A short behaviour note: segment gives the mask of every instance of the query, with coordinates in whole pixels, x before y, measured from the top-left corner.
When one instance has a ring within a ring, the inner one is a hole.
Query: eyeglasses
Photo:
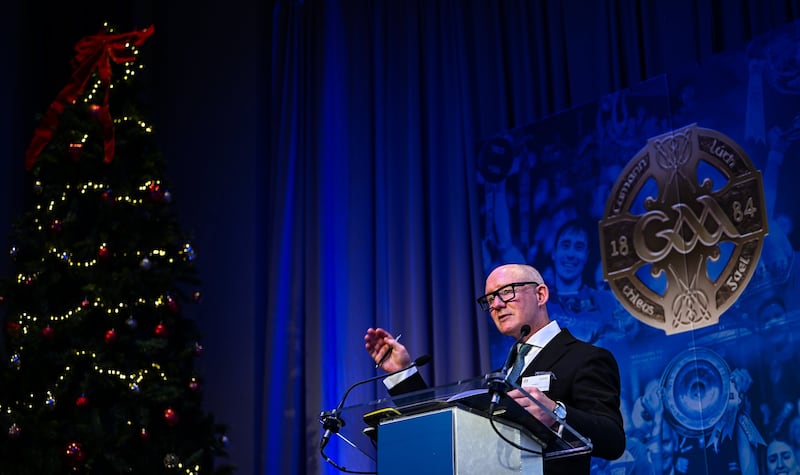
[[[494,292],[479,297],[476,301],[484,311],[489,311],[492,304],[496,298],[500,298],[501,302],[507,303],[515,298],[515,288],[527,285],[534,285],[538,287],[541,283],[534,282],[526,282],[512,283],[502,287]]]

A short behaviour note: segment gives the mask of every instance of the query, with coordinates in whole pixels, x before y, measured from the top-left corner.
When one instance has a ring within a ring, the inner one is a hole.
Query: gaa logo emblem
[[[644,323],[663,330],[669,335],[700,328],[718,323],[720,315],[736,301],[755,271],[767,231],[767,220],[760,172],[754,169],[749,158],[735,142],[717,131],[700,128],[694,124],[651,139],[626,166],[612,189],[599,230],[604,275],[617,298],[635,317]]]

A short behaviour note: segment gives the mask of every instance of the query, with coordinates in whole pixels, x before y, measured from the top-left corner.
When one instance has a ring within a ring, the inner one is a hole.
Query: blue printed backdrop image
[[[800,203],[796,196],[800,154],[800,25],[794,24],[757,39],[741,50],[720,55],[695,67],[675,71],[529,125],[500,132],[479,144],[477,177],[480,185],[484,273],[504,262],[530,263],[540,270],[550,290],[549,315],[581,339],[611,349],[621,367],[623,412],[628,440],[626,453],[617,461],[594,460],[592,474],[773,474],[794,463],[800,451],[800,378],[796,377],[800,331],[797,295]],[[631,160],[644,158],[659,162],[668,173],[661,179],[640,179],[623,213],[634,220],[654,213],[658,204],[676,212],[677,224],[657,235],[643,227],[631,240],[603,239],[599,232],[631,174]],[[623,281],[607,269],[615,253],[640,248],[647,239],[672,245],[669,262],[642,259],[624,282],[638,282],[639,288],[624,295],[612,285]],[[646,295],[682,320],[659,326],[640,317],[632,306],[638,295]],[[492,366],[500,367],[513,340],[498,334],[487,314],[492,337]],[[679,285],[680,300],[665,298]],[[736,171],[731,154],[743,155]],[[737,187],[739,178],[746,175],[750,185]],[[703,159],[687,161],[702,149]],[[742,226],[749,219],[764,225]]]

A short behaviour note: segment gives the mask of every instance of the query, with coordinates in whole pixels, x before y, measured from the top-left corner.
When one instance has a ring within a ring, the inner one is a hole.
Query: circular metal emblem
[[[730,390],[730,369],[724,360],[710,349],[694,348],[683,352],[675,357],[666,368],[661,379],[661,397],[665,416],[678,433],[687,437],[703,437],[709,435],[723,418],[726,412]]]
[[[761,176],[743,150],[729,138],[719,132],[693,125],[653,138],[628,163],[612,189],[599,228],[603,273],[615,295],[631,314],[644,323],[673,334],[700,328],[718,323],[720,315],[736,301],[755,271],[767,231],[767,221]]]

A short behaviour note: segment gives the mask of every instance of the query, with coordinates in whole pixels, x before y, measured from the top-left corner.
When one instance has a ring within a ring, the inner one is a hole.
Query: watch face
[[[560,419],[564,419],[566,416],[566,410],[564,406],[560,403],[557,403],[557,405],[554,410],[554,414]]]

